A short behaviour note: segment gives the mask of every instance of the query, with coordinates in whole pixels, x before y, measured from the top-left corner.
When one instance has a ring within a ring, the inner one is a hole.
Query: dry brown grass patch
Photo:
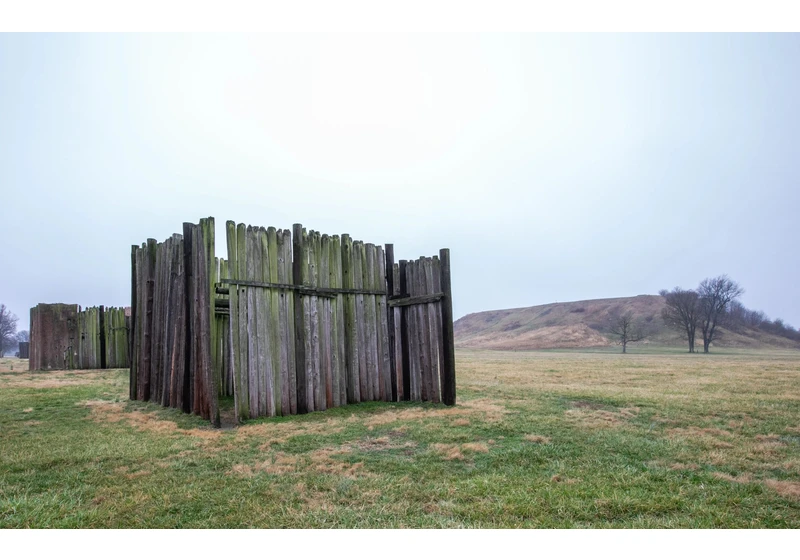
[[[755,422],[753,418],[749,415],[745,413],[741,413],[739,419],[735,420],[730,420],[727,425],[731,428],[736,429],[741,428],[745,426],[753,424]]]
[[[671,439],[686,439],[700,442],[712,447],[722,449],[732,448],[734,446],[729,442],[718,438],[723,437],[731,437],[734,435],[729,431],[716,428],[703,428],[692,426],[685,428],[674,428],[667,430],[667,437]]]
[[[697,471],[700,466],[694,463],[690,463],[686,464],[677,462],[669,466],[670,470],[682,470]]]
[[[620,426],[636,417],[639,412],[639,408],[635,407],[622,408],[616,411],[602,410],[593,406],[589,407],[571,408],[565,411],[566,418],[576,421],[585,427],[592,428],[603,428],[616,427]]]
[[[243,476],[248,477],[254,476],[255,472],[252,466],[244,464],[234,464],[231,468],[226,474],[230,474]]]
[[[278,453],[270,460],[265,461],[258,466],[257,469],[268,474],[281,475],[296,471],[299,460],[299,456],[282,453]]]
[[[800,499],[800,482],[787,480],[765,479],[761,483],[773,490],[783,497],[796,499]],[[751,475],[745,473],[736,477],[725,473],[717,472],[712,474],[717,478],[731,482],[743,484],[760,481],[754,481]]]
[[[347,452],[341,448],[325,448],[304,454],[289,454],[281,452],[276,453],[268,459],[254,465],[240,464],[233,465],[227,474],[240,475],[250,477],[262,472],[273,475],[296,475],[311,472],[330,474],[353,479],[357,477],[369,476],[369,473],[361,472],[364,463],[349,463],[333,458],[333,455]]]
[[[473,443],[468,443],[462,444],[461,448],[465,451],[469,451],[479,453],[488,453],[489,449],[487,444],[479,442],[475,442]]]
[[[324,435],[337,433],[342,431],[348,421],[336,418],[330,418],[321,422],[292,422],[248,424],[237,428],[234,441],[238,444],[249,438],[256,438],[262,440],[261,451],[268,451],[272,445],[286,442],[293,437],[305,435]]]
[[[758,435],[754,438],[758,443],[752,448],[753,454],[765,458],[770,458],[779,454],[780,450],[786,446],[785,442],[780,441],[780,436],[773,434],[768,434],[766,435]]]
[[[385,436],[378,438],[366,438],[347,443],[339,448],[342,452],[349,452],[355,449],[368,452],[375,451],[381,451],[391,449],[412,448],[417,446],[416,442],[408,440],[404,441],[400,438],[405,435],[401,432],[391,432]]]
[[[544,436],[532,434],[526,434],[523,439],[533,443],[544,444],[548,444],[551,442],[551,438]]]
[[[432,449],[439,454],[446,460],[460,460],[465,458],[458,444],[443,444],[437,443],[430,445]]]
[[[711,451],[706,453],[703,458],[705,463],[718,466],[725,466],[729,464],[731,459],[729,451],[723,451],[719,449],[715,449]]]
[[[744,484],[752,482],[752,476],[746,473],[735,477],[731,475],[725,473],[719,472],[714,472],[713,475],[715,477],[729,482],[733,482],[741,484]]]
[[[146,470],[141,470],[143,471],[139,471],[131,473],[125,474],[125,478],[130,480],[133,479],[149,475],[151,474],[151,472]]]
[[[572,478],[565,477],[560,474],[556,474],[551,477],[551,482],[561,483],[568,484],[574,484],[580,482],[580,479]]]
[[[763,482],[766,486],[772,489],[782,496],[796,499],[800,499],[800,482],[783,480],[768,479]]]
[[[156,412],[145,413],[140,411],[125,412],[123,403],[98,400],[90,400],[78,404],[91,408],[92,418],[97,422],[119,423],[123,422],[138,430],[167,435],[186,435],[199,438],[205,442],[216,441],[222,436],[222,432],[210,429],[185,429],[179,428],[176,422],[168,420],[159,419]]]
[[[486,453],[490,451],[487,443],[479,442],[471,442],[462,444],[450,444],[436,443],[431,445],[430,448],[440,455],[446,460],[461,460],[466,459],[465,452],[474,453]]]
[[[451,423],[451,426],[456,427],[461,426],[465,426],[470,425],[470,420],[466,418],[458,418]]]
[[[572,401],[570,404],[570,408],[579,409],[585,409],[598,410],[603,408],[603,405],[599,403],[588,401],[582,400],[577,401]]]

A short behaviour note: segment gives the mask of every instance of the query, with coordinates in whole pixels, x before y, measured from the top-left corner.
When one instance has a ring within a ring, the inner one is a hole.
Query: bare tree
[[[20,342],[29,342],[29,331],[25,330],[20,330],[22,331],[17,332],[16,337],[17,341]]]
[[[633,313],[631,310],[612,316],[609,332],[615,335],[617,344],[622,346],[622,353],[626,353],[628,343],[635,342],[642,340],[645,336],[640,326],[635,322]]]
[[[658,293],[665,298],[665,306],[662,310],[662,318],[668,326],[686,335],[690,353],[695,352],[695,337],[696,329],[699,318],[699,297],[697,292],[693,290],[684,290],[679,287],[675,287],[672,291],[662,290]]]
[[[5,304],[0,304],[0,357],[4,356],[5,352],[9,351],[17,346],[16,331],[18,318],[6,308]]]
[[[703,337],[704,353],[708,353],[710,345],[713,341],[717,333],[716,329],[721,319],[723,319],[732,301],[744,293],[744,289],[725,275],[716,277],[704,279],[698,289],[700,318],[700,324]]]

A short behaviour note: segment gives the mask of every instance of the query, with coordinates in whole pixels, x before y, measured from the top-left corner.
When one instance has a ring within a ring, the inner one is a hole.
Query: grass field
[[[213,431],[200,419],[147,403],[127,402],[127,370],[28,373],[24,360],[0,359],[0,527],[554,527],[800,527],[800,352],[685,354],[675,349],[626,354],[606,352],[527,352],[457,351],[458,407],[411,404],[363,404],[303,416],[251,422],[239,428]]]

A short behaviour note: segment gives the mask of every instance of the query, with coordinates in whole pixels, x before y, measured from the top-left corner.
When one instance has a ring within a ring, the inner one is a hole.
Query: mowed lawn
[[[643,353],[635,348],[627,355],[609,352],[525,352],[457,351],[458,406],[450,408],[439,405],[370,403],[294,417],[255,421],[234,429],[212,430],[201,419],[158,406],[127,401],[127,370],[28,373],[20,360],[0,360],[0,527],[442,527],[446,528],[675,527],[800,527],[800,352],[716,352],[710,355],[687,355],[676,349]]]

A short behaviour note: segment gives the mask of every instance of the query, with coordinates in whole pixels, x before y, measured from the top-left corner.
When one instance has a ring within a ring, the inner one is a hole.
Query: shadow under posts
[[[43,370],[52,370],[125,368],[129,367],[129,344],[130,308],[103,307],[92,307],[82,310],[78,304],[45,304],[41,303],[31,309],[30,321],[29,366],[30,371]]]
[[[449,249],[442,249],[437,256],[395,263],[393,245],[380,246],[352,239],[348,234],[330,236],[295,225],[292,230],[226,222],[227,260],[215,257],[214,218],[208,217],[196,224],[184,223],[183,235],[177,234],[160,243],[153,239],[132,248],[132,285],[130,398],[155,402],[197,414],[220,426],[220,398],[232,397],[236,423],[253,418],[305,413],[358,402],[414,400],[455,404],[455,371]]]

